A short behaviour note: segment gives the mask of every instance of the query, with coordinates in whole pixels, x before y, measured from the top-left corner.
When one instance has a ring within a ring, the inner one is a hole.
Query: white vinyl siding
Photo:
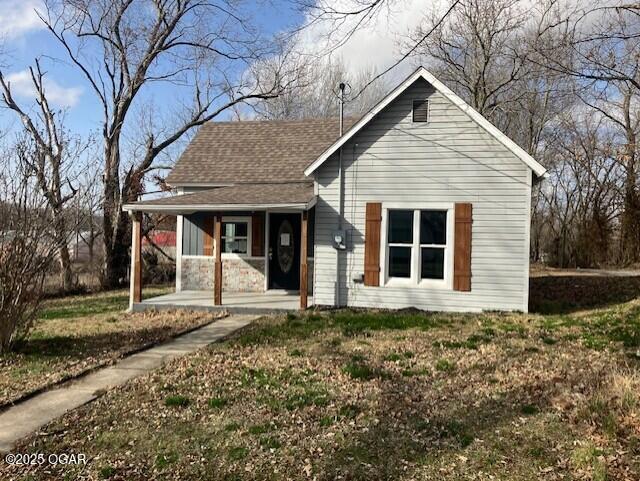
[[[345,227],[347,231],[348,249],[341,253],[340,292],[342,305],[399,308],[412,306],[429,310],[461,311],[502,310],[526,310],[528,295],[528,248],[531,171],[523,162],[458,108],[423,80],[418,80],[343,146]],[[383,211],[391,205],[414,206],[468,202],[473,204],[472,246],[472,288],[470,292],[420,286],[410,287],[401,286],[368,287],[359,282],[364,270],[364,244],[365,210],[367,202],[381,202]],[[317,170],[316,178],[319,197],[316,209],[314,289],[314,303],[321,305],[335,304],[336,253],[331,244],[331,232],[337,228],[338,196],[338,162],[336,154]],[[429,123],[412,122],[413,99],[427,98],[429,102]]]

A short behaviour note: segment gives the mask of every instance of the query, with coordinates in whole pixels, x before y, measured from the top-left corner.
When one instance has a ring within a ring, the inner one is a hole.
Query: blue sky
[[[66,124],[72,131],[85,134],[100,127],[100,115],[99,104],[89,84],[67,57],[61,47],[36,16],[35,11],[42,8],[39,0],[0,0],[0,34],[3,40],[3,54],[1,61],[5,77],[11,81],[16,99],[24,106],[33,105],[33,95],[27,70],[37,57],[47,75],[47,92],[52,103],[66,112]],[[271,2],[259,1],[250,4],[255,16],[255,23],[266,35],[289,29],[303,21],[300,15],[287,1]],[[144,95],[158,102],[176,98],[175,86],[159,83],[145,90]],[[0,111],[0,126],[11,126],[16,120],[11,112]]]
[[[35,14],[35,10],[42,8],[42,0],[0,0],[0,37],[3,41],[3,55],[0,59],[5,77],[11,80],[16,99],[26,106],[33,105],[33,95],[26,69],[33,64],[35,58],[40,58],[43,69],[47,72],[47,93],[52,103],[66,112],[66,125],[71,131],[84,135],[99,129],[101,117],[99,105],[89,85],[75,66],[71,65],[63,50]],[[383,17],[355,35],[336,54],[354,71],[370,67],[381,70],[394,61],[398,54],[397,38],[416,26],[426,7],[423,0],[406,0],[396,4],[397,8],[391,8]],[[293,3],[287,0],[258,0],[246,2],[243,8],[249,10],[261,30],[267,34],[285,31],[302,23],[304,19],[296,9]],[[151,101],[162,115],[172,115],[172,105],[181,96],[174,85],[156,84],[144,91],[144,101]],[[306,31],[299,41],[301,49],[313,50],[324,32],[324,25],[318,25],[312,29]],[[0,110],[0,128],[15,125],[16,117],[9,112]],[[357,0],[323,0],[340,6]],[[400,71],[392,75],[397,77],[405,73]]]

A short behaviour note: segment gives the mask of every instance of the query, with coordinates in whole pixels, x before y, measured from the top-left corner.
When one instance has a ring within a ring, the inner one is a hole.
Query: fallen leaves
[[[160,370],[107,394],[95,403],[70,414],[47,428],[50,436],[31,438],[21,449],[40,451],[70,446],[98,457],[82,474],[82,479],[98,479],[109,466],[111,479],[350,479],[456,480],[461,479],[586,479],[604,471],[610,479],[638,479],[637,448],[628,440],[639,433],[637,367],[628,367],[628,359],[618,350],[591,350],[578,341],[563,338],[573,327],[558,327],[553,333],[558,342],[551,346],[541,341],[537,328],[539,317],[484,315],[478,318],[449,316],[442,324],[426,319],[423,327],[415,317],[400,328],[379,328],[380,322],[373,318],[370,330],[360,318],[358,329],[344,329],[344,325],[321,319],[297,319],[293,328],[284,317],[265,318],[229,341],[175,361]],[[80,474],[35,468],[28,473],[36,480]],[[354,376],[344,372],[345,365],[367,366],[375,375]],[[182,407],[164,405],[169,396],[189,398]],[[25,471],[8,470],[7,476],[25,476]],[[614,412],[615,426],[605,415]],[[306,322],[313,323],[315,329],[307,331]]]
[[[14,402],[23,397],[91,370],[114,362],[128,353],[165,341],[181,333],[211,322],[221,315],[212,313],[197,313],[182,311],[149,311],[140,313],[98,314],[85,317],[41,320],[30,338],[17,346],[15,352],[0,357],[0,407]]]

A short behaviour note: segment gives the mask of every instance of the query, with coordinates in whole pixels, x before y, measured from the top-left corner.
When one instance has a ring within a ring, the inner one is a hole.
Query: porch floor
[[[215,306],[213,302],[214,296],[213,291],[185,290],[147,299],[133,305],[133,311],[140,311],[148,309],[174,309],[183,308],[197,310],[206,310],[210,311],[225,310],[232,312],[268,314],[269,313],[299,310],[300,300],[298,292],[280,291],[269,291],[261,293],[254,293],[222,292],[222,306]],[[309,307],[313,304],[313,298],[309,295],[308,302]]]

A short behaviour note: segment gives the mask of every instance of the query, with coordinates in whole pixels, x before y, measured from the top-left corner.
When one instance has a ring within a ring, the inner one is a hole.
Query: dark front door
[[[271,213],[269,217],[269,288],[274,289],[299,290],[300,265],[300,233],[301,225],[300,214],[281,214]]]

